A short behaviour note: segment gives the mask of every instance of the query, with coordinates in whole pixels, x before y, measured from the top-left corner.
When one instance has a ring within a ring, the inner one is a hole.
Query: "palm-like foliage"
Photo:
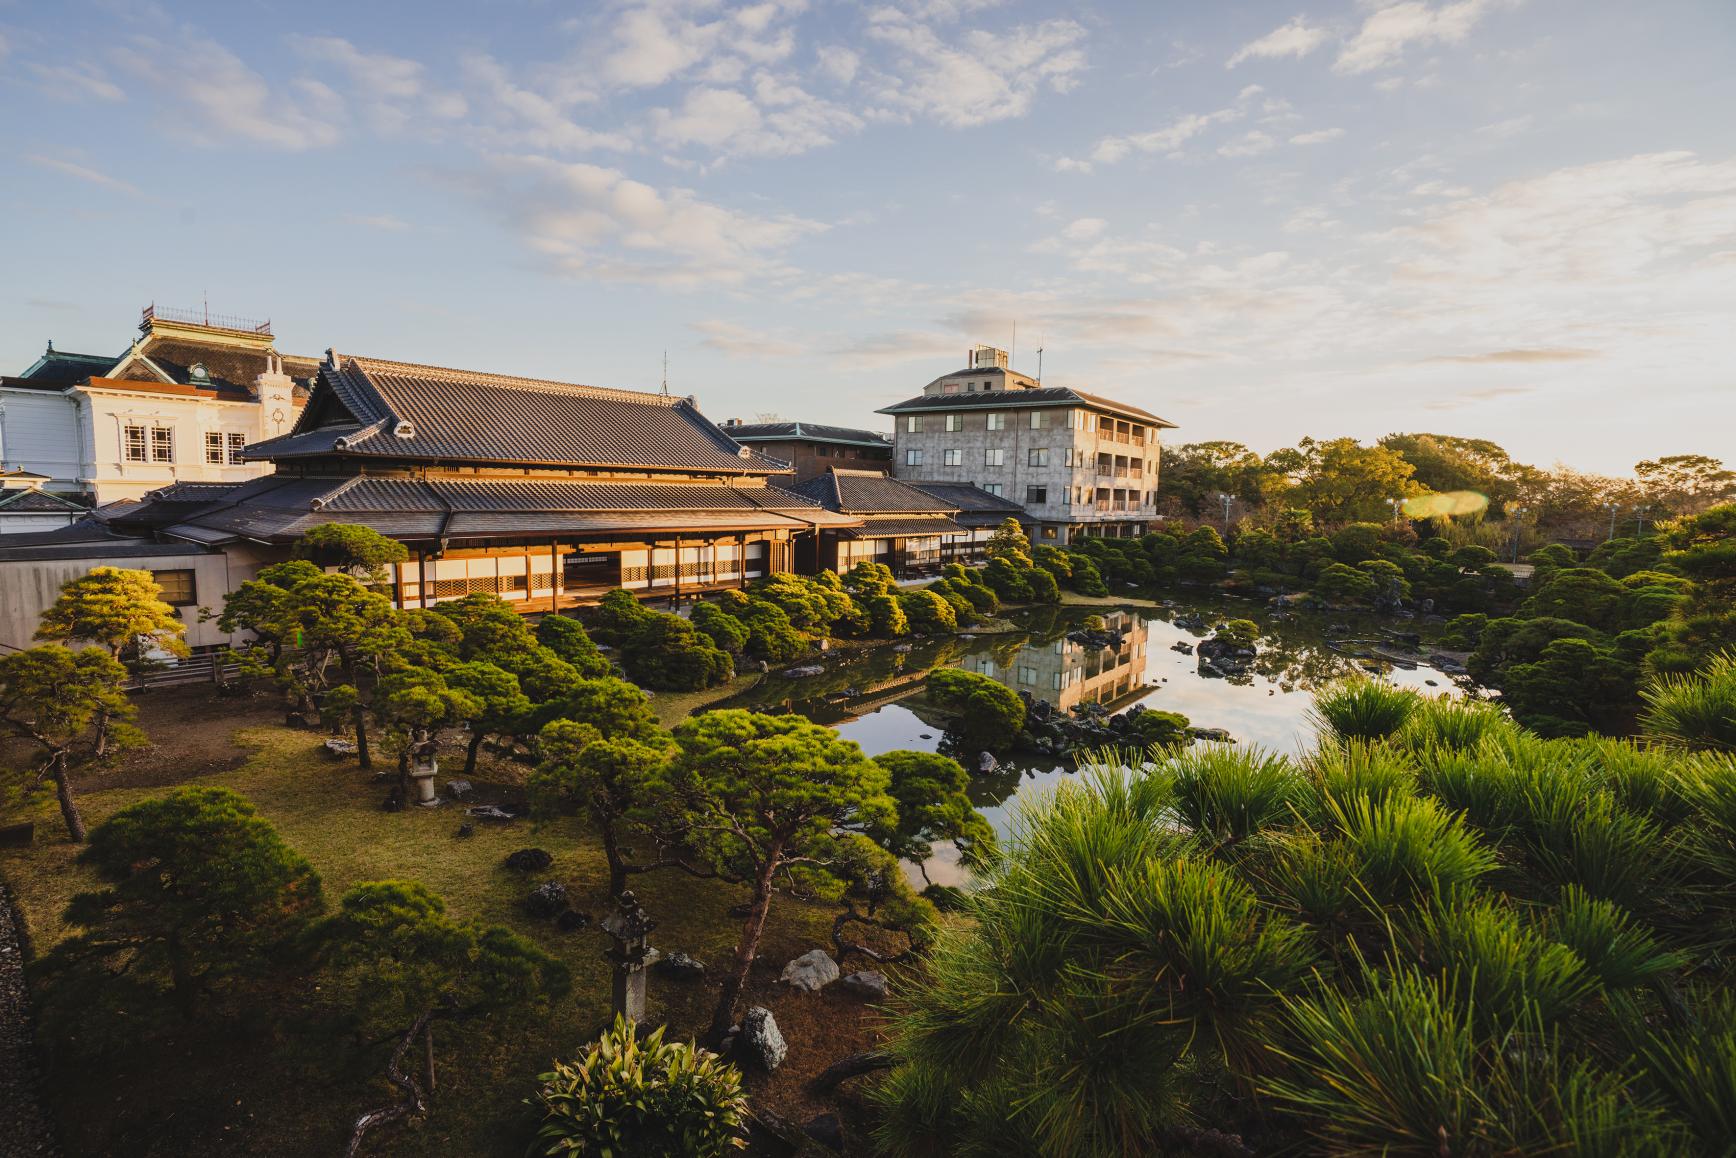
[[[943,935],[924,980],[901,996],[890,1039],[898,1067],[876,1088],[882,1150],[893,1155],[1076,1156],[1199,1151],[1204,1127],[1239,1133],[1257,1152],[1321,1152],[1340,1155],[1663,1155],[1730,1152],[1736,1120],[1736,1001],[1726,996],[1736,949],[1736,757],[1600,740],[1540,740],[1485,704],[1425,700],[1388,688],[1354,686],[1330,692],[1320,712],[1324,744],[1297,764],[1254,749],[1211,747],[1161,755],[1129,772],[1127,754],[1106,754],[1076,783],[1025,809],[971,904],[972,921]]]
[[[1664,674],[1640,690],[1646,706],[1640,719],[1643,732],[1658,742],[1683,749],[1736,752],[1736,654],[1725,653],[1715,657],[1703,671],[1690,675]]]

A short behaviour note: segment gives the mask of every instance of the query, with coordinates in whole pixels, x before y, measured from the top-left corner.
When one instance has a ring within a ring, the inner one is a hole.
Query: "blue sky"
[[[271,318],[284,351],[339,351],[605,384],[656,388],[667,348],[670,384],[718,419],[764,413],[857,425],[961,362],[970,343],[1017,344],[1016,365],[1045,379],[1126,398],[1179,422],[1178,439],[1235,438],[1263,451],[1305,436],[1424,430],[1497,438],[1527,460],[1623,473],[1639,458],[1689,450],[1736,458],[1736,14],[1730,0],[1321,0],[1304,3],[1023,3],[976,0],[418,4],[237,1],[219,5],[0,0],[1,369],[16,373],[43,348],[119,350],[145,302]]]

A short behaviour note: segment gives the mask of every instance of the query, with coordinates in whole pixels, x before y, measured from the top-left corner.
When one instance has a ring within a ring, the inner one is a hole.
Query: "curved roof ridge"
[[[541,389],[564,394],[574,394],[664,406],[673,408],[690,399],[686,397],[625,388],[596,386],[418,363],[405,362],[361,355],[341,355],[344,361],[354,364],[365,374],[376,368],[386,372],[400,371],[459,382],[470,381],[529,389]]]

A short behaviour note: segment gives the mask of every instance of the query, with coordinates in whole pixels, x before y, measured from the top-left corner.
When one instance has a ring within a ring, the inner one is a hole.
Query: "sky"
[[[140,3],[136,0],[0,1],[0,372],[22,371],[45,347],[119,353],[146,303],[270,319],[284,352],[357,354],[596,384],[656,389],[694,395],[713,419],[764,415],[890,429],[875,409],[914,395],[979,342],[1012,348],[1017,369],[1044,379],[1136,403],[1179,424],[1170,441],[1237,440],[1263,452],[1302,438],[1426,431],[1496,439],[1525,461],[1616,473],[1663,453],[1736,454],[1736,2],[1721,0],[1328,0],[1036,4],[993,0],[711,0]]]

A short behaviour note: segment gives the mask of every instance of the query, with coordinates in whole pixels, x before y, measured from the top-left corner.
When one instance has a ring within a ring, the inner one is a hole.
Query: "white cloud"
[[[465,116],[469,105],[460,93],[428,85],[425,66],[417,61],[381,52],[365,52],[341,37],[290,37],[291,47],[305,60],[339,70],[372,128],[382,133],[393,133],[434,120],[447,122]]]
[[[125,92],[91,63],[46,65],[31,62],[27,68],[36,78],[38,88],[48,95],[65,100],[91,99],[110,102],[119,102],[125,99]]]
[[[1086,241],[1101,235],[1107,227],[1107,222],[1101,218],[1088,217],[1075,220],[1062,229],[1061,237],[1070,241]]]
[[[644,281],[684,290],[711,284],[735,284],[789,272],[778,264],[778,255],[801,238],[823,231],[823,224],[793,216],[756,216],[703,200],[692,190],[675,188],[661,191],[611,168],[529,155],[493,157],[485,178],[473,189],[481,203],[501,214],[532,250],[558,271],[609,280]]]
[[[1342,138],[1345,134],[1345,129],[1336,127],[1295,134],[1289,138],[1289,144],[1303,146],[1325,143]]]
[[[1476,131],[1481,136],[1497,140],[1507,140],[1523,135],[1532,126],[1534,118],[1530,115],[1522,115],[1479,127]]]
[[[697,18],[715,11],[707,3],[635,3],[618,12],[608,30],[595,69],[604,82],[626,88],[654,88],[694,71],[707,83],[735,83],[750,65],[771,65],[790,56],[796,43],[792,31],[778,22],[804,8],[803,0],[757,3],[727,11],[711,20]]]
[[[1276,145],[1275,139],[1263,131],[1253,130],[1232,141],[1227,142],[1218,149],[1218,155],[1228,158],[1238,158],[1254,156],[1268,151]]]
[[[581,94],[568,93],[564,100],[517,85],[508,69],[488,55],[472,55],[461,61],[462,72],[481,108],[479,112],[490,119],[493,132],[483,135],[496,137],[507,146],[559,152],[578,152],[600,149],[625,150],[631,148],[631,140],[622,133],[596,130],[573,120],[569,110],[583,99]]]
[[[385,232],[404,232],[413,229],[411,224],[391,214],[367,215],[344,214],[343,219],[346,223]]]
[[[876,96],[891,112],[928,117],[950,127],[967,127],[1026,115],[1040,91],[1070,92],[1085,67],[1084,28],[1071,20],[1057,19],[996,33],[980,29],[967,30],[957,42],[945,41],[936,29],[894,9],[879,9],[871,15],[867,35],[890,50],[890,69],[877,75]]]
[[[1244,116],[1241,109],[1231,107],[1210,113],[1184,115],[1163,128],[1140,134],[1103,138],[1094,146],[1091,156],[1093,162],[1106,164],[1117,162],[1134,152],[1167,154],[1175,151],[1188,141],[1214,126],[1235,121]]]
[[[650,114],[654,137],[671,148],[698,146],[724,156],[787,156],[833,143],[839,133],[858,131],[864,122],[846,109],[808,93],[798,85],[763,72],[753,77],[751,97],[734,89],[703,87],[688,90],[680,110],[656,109]]]
[[[1345,44],[1335,62],[1334,69],[1340,73],[1355,74],[1393,65],[1401,59],[1408,46],[1460,42],[1494,5],[1495,0],[1459,0],[1434,6],[1419,0],[1406,1],[1381,7],[1369,15],[1356,35]]]
[[[1053,163],[1053,167],[1056,172],[1089,174],[1094,170],[1091,162],[1066,156],[1056,157]]]
[[[1233,68],[1247,60],[1261,58],[1305,57],[1326,42],[1328,34],[1323,28],[1308,25],[1304,17],[1298,16],[1286,24],[1238,49],[1226,63],[1226,68]]]
[[[822,46],[817,53],[818,64],[821,72],[835,82],[842,85],[848,85],[855,79],[861,63],[859,55],[855,52],[839,46]]]
[[[806,348],[800,344],[779,338],[765,331],[718,319],[710,319],[691,323],[690,328],[705,336],[700,344],[733,357],[752,359],[797,357],[807,353]]]
[[[149,37],[139,37],[113,55],[118,67],[145,82],[164,102],[159,124],[168,133],[207,147],[234,142],[298,151],[334,145],[341,137],[342,101],[329,88],[312,81],[293,82],[287,89],[274,89],[268,81],[229,50],[209,38],[190,33],[171,44]]]
[[[25,157],[26,161],[39,167],[55,171],[88,183],[136,197],[144,197],[143,191],[136,186],[90,167],[62,159],[33,154]]]

